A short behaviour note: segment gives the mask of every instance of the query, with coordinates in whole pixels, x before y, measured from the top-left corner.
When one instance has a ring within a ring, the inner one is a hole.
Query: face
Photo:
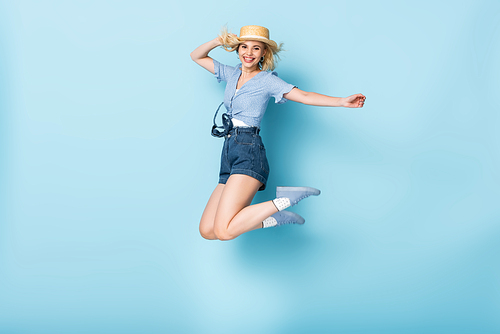
[[[265,46],[263,42],[255,41],[246,41],[239,45],[238,51],[239,57],[242,64],[245,68],[250,69],[258,68],[258,64],[260,60],[266,53]]]

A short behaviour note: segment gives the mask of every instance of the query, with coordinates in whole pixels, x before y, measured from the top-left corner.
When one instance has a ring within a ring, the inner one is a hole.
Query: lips
[[[244,62],[251,62],[256,58],[251,58],[244,57],[242,58],[246,61]]]

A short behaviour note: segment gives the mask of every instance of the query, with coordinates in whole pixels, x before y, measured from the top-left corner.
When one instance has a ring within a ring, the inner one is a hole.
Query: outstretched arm
[[[359,108],[363,107],[366,97],[362,94],[356,94],[345,98],[335,97],[320,94],[312,92],[306,92],[294,87],[289,93],[283,94],[283,97],[289,100],[309,105],[319,106],[334,107],[338,107]]]

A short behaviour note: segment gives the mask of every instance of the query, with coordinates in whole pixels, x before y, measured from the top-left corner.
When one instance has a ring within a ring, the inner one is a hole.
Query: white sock
[[[290,199],[285,197],[280,197],[282,198],[277,198],[272,201],[278,210],[279,211],[285,210],[286,208],[290,207]]]
[[[271,217],[266,218],[263,222],[263,228],[265,228],[272,227],[277,225],[277,222],[275,218],[270,216]]]

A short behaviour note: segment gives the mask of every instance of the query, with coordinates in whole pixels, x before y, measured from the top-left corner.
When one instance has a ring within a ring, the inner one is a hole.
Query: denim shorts
[[[231,174],[242,174],[250,176],[264,183],[259,189],[259,191],[265,190],[267,181],[269,174],[269,165],[266,155],[266,151],[257,127],[234,127],[225,138],[221,156],[221,162],[219,178],[219,183],[225,184]]]

